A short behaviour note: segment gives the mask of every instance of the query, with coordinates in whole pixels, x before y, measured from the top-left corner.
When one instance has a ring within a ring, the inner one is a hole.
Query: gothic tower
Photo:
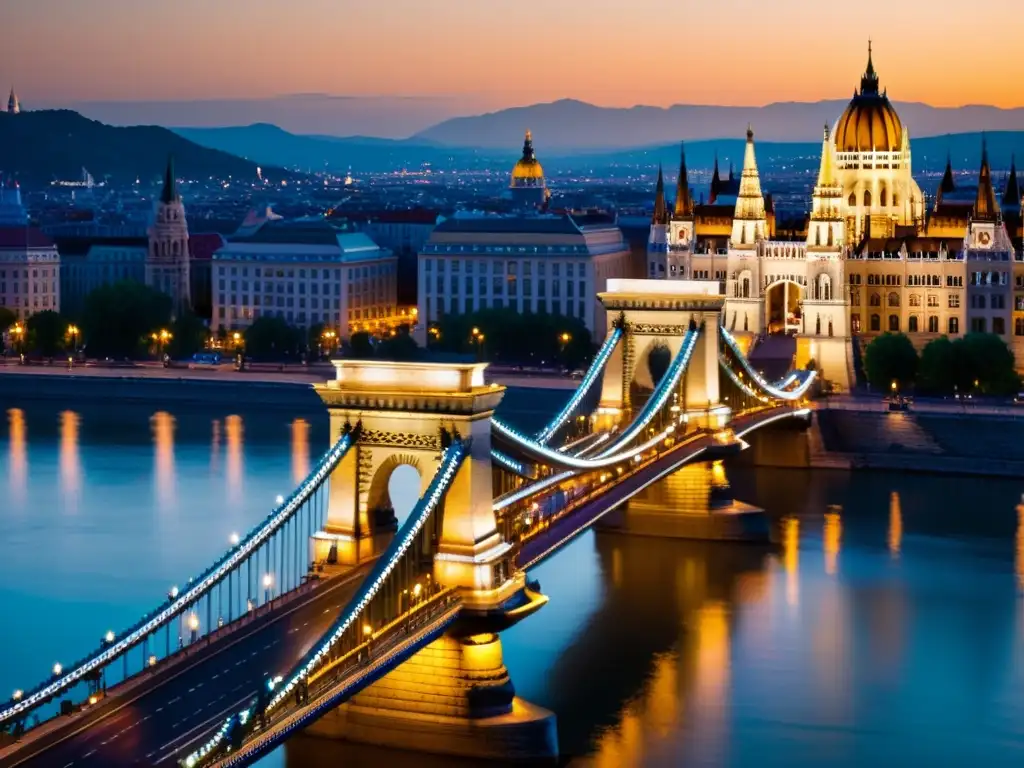
[[[680,153],[680,165],[677,180],[674,208],[670,223],[668,277],[692,279],[692,256],[695,245],[695,208],[692,192],[689,185],[685,153],[685,147],[681,146]]]
[[[843,208],[843,188],[838,176],[833,146],[827,125],[824,130],[819,172],[814,191],[806,244],[807,280],[801,314],[801,328],[798,336],[797,353],[798,364],[806,365],[813,358],[823,377],[845,389],[849,387],[850,381],[847,351],[849,344],[848,316],[849,312],[845,286],[844,267],[845,226]]]
[[[21,112],[20,102],[13,87],[12,86],[10,93],[7,108],[7,112],[10,114],[17,114]]]
[[[170,296],[172,301],[172,310],[177,317],[191,306],[189,256],[189,236],[184,206],[176,187],[173,158],[169,157],[160,199],[156,207],[154,222],[149,231],[149,247],[146,262],[146,284]]]
[[[767,218],[755,155],[752,129],[748,126],[743,168],[735,209],[730,248],[742,250],[754,250],[758,241],[767,237]]]
[[[669,216],[665,193],[663,169],[659,166],[655,195],[655,201],[649,234],[647,250],[647,278],[665,278],[668,249],[668,238]]]

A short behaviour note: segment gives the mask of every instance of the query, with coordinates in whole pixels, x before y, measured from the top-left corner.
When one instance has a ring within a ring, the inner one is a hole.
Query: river
[[[872,473],[835,473],[735,468],[728,473],[737,497],[769,510],[779,543],[771,548],[587,534],[534,572],[551,604],[502,635],[505,659],[519,695],[557,713],[561,749],[573,766],[1021,765],[1024,760],[1024,534],[1019,507],[1024,481]],[[115,403],[66,411],[44,403],[22,403],[0,414],[0,659],[0,691],[31,687],[56,662],[79,658],[108,630],[126,626],[223,551],[233,532],[244,532],[302,477],[328,442],[323,413],[236,413],[208,408],[169,413]],[[260,763],[265,766],[446,765],[447,761],[300,738]]]

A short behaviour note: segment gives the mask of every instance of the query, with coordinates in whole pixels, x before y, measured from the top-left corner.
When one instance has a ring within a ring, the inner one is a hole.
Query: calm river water
[[[772,548],[657,540],[588,533],[534,573],[551,602],[540,613],[503,634],[505,658],[520,696],[557,712],[561,748],[573,766],[1023,765],[1024,756],[1024,534],[1019,507],[1024,481],[858,473],[828,473],[735,469],[729,474],[738,498],[763,506],[772,514],[780,544]],[[108,629],[128,625],[221,552],[233,531],[245,531],[268,512],[277,494],[286,494],[327,445],[324,414],[237,413],[193,409],[172,414],[119,404],[68,411],[33,402],[0,413],[0,692],[33,685],[57,661],[78,658]],[[262,762],[265,766],[443,765],[447,762],[302,738]]]

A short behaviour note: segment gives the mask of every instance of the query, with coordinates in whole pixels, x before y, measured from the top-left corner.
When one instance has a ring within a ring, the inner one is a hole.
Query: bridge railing
[[[374,632],[374,624],[388,623],[411,607],[410,601],[434,596],[441,590],[430,578],[433,556],[431,542],[440,537],[435,515],[469,450],[469,441],[457,440],[444,451],[441,463],[430,484],[391,543],[335,622],[318,643],[288,674],[259,688],[248,707],[227,720],[217,733],[184,761],[185,766],[205,765],[227,752],[236,749],[250,737],[258,719],[266,720],[296,697],[301,700],[311,678],[318,670],[357,647]],[[431,520],[435,523],[433,529],[427,525]]]
[[[798,373],[792,372],[779,382],[769,382],[757,371],[752,367],[733,336],[724,327],[720,327],[720,333],[733,357],[739,364],[754,385],[768,395],[779,400],[794,401],[799,400],[806,394],[816,377],[816,371],[811,371]]]
[[[298,561],[299,546],[305,552],[305,542],[301,542],[294,520],[305,509],[312,519],[312,510],[308,504],[322,487],[330,474],[358,438],[358,426],[346,433],[328,449],[304,480],[286,499],[282,499],[271,513],[197,578],[190,580],[184,589],[172,588],[165,603],[119,634],[108,632],[99,650],[67,667],[55,667],[53,677],[27,692],[17,691],[9,705],[0,711],[0,727],[23,721],[27,715],[66,693],[82,682],[96,682],[109,665],[140,645],[145,648],[151,638],[156,651],[156,632],[166,630],[165,658],[171,655],[170,633],[172,621],[183,620],[176,649],[183,646],[185,633],[184,616],[189,613],[187,632],[197,640],[201,623],[196,609],[205,598],[207,618],[204,635],[212,630],[213,591],[227,582],[229,621],[233,618],[232,610],[239,606],[242,591],[241,568],[246,567],[245,586],[249,596],[246,610],[251,610],[259,600],[260,583],[253,584],[253,561],[259,566],[260,555],[269,567],[274,561],[275,549],[279,549],[280,582],[262,584],[265,594],[278,593],[284,586],[285,560],[291,556],[295,587],[300,583],[299,573],[305,573],[305,563]],[[296,548],[285,551],[285,536],[274,538],[281,531],[291,534]],[[142,665],[152,665],[156,660],[155,653],[147,657],[144,649]],[[219,595],[219,611],[223,608],[223,590]],[[236,581],[239,595],[234,595],[231,588]],[[269,569],[263,578],[272,577],[273,569]],[[124,679],[128,678],[126,658]],[[224,617],[218,616],[218,629]]]

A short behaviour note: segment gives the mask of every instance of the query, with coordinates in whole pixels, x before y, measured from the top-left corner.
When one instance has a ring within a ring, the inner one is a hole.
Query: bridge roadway
[[[328,580],[308,594],[280,608],[281,613],[254,631],[243,628],[212,643],[182,670],[158,677],[144,690],[125,693],[122,700],[109,701],[119,695],[116,688],[110,689],[107,709],[98,719],[85,717],[75,731],[32,740],[8,756],[0,757],[0,768],[118,768],[130,766],[176,766],[176,759],[188,754],[253,696],[259,681],[291,669],[311,646],[325,633],[372,567],[372,561],[348,573]]]

